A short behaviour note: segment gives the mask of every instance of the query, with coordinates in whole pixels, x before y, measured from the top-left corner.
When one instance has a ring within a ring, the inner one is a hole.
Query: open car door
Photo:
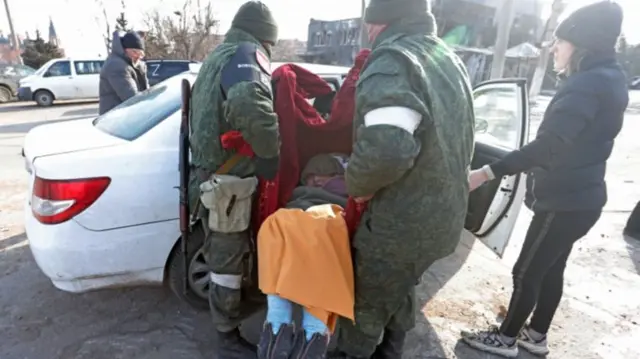
[[[474,156],[472,162],[472,169],[476,169],[501,159],[510,152],[523,146],[528,138],[529,121],[528,94],[525,79],[503,79],[479,84],[474,90],[474,103],[476,120]],[[524,173],[519,175],[506,177],[489,182],[470,193],[465,228],[472,233],[499,256],[502,257],[514,228],[526,189]]]

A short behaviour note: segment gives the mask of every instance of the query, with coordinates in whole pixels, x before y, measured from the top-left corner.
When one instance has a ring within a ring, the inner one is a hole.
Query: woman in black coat
[[[615,45],[620,34],[623,15],[621,7],[612,1],[601,1],[577,10],[563,21],[555,31],[556,40],[553,46],[554,66],[564,80],[547,109],[535,140],[508,155],[503,159],[470,173],[469,179],[471,191],[488,181],[520,173],[527,172],[527,191],[525,203],[534,213],[522,250],[513,270],[514,289],[506,318],[500,326],[477,332],[463,332],[462,340],[476,349],[508,357],[517,357],[519,347],[538,355],[545,355],[549,352],[546,336],[562,296],[563,288],[563,273],[574,243],[587,234],[597,221],[607,200],[607,193],[605,180],[606,162],[611,154],[615,139],[622,127],[624,114],[629,101],[625,75],[616,60]],[[530,323],[525,323],[533,311]]]

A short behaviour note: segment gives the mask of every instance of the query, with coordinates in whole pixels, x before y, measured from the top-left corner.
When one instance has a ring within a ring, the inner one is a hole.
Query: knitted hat
[[[429,0],[371,0],[365,12],[365,23],[372,24],[390,24],[396,21],[414,14],[424,13],[430,11],[430,5]]]
[[[308,161],[301,173],[301,181],[304,182],[311,175],[334,176],[343,175],[345,172],[345,164],[348,159],[349,158],[341,154],[333,153],[335,154],[320,154],[313,157]]]
[[[567,41],[580,48],[587,50],[599,51],[614,50],[619,36],[620,37],[623,18],[623,11],[619,4],[609,0],[605,0],[578,9],[560,23],[555,31],[555,36],[560,39]]]
[[[124,49],[134,49],[145,50],[144,40],[142,39],[138,33],[129,31],[131,32],[127,32],[121,39],[121,42]]]
[[[246,31],[257,39],[264,42],[269,42],[273,44],[277,44],[278,32],[277,24],[270,10],[266,5],[259,1],[248,1],[240,7],[232,22],[232,27],[234,27]]]

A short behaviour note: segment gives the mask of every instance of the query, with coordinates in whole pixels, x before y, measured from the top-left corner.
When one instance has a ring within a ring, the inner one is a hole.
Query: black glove
[[[278,172],[279,166],[279,157],[277,156],[272,158],[267,159],[258,157],[256,157],[254,162],[256,175],[264,179],[269,180],[273,180],[276,176]]]

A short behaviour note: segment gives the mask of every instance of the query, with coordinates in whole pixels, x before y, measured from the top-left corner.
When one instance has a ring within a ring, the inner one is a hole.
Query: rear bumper
[[[17,96],[19,101],[31,101],[33,100],[33,96],[32,91],[30,87],[20,87],[17,92]]]
[[[158,233],[173,233],[165,227],[179,225],[175,221],[104,231],[90,231],[78,224],[74,219],[57,225],[45,225],[37,221],[31,213],[30,208],[26,208],[25,225],[31,251],[39,268],[52,282],[55,287],[64,291],[78,293],[99,289],[150,284],[160,285],[163,281],[165,265],[176,238],[170,243],[158,237]]]

